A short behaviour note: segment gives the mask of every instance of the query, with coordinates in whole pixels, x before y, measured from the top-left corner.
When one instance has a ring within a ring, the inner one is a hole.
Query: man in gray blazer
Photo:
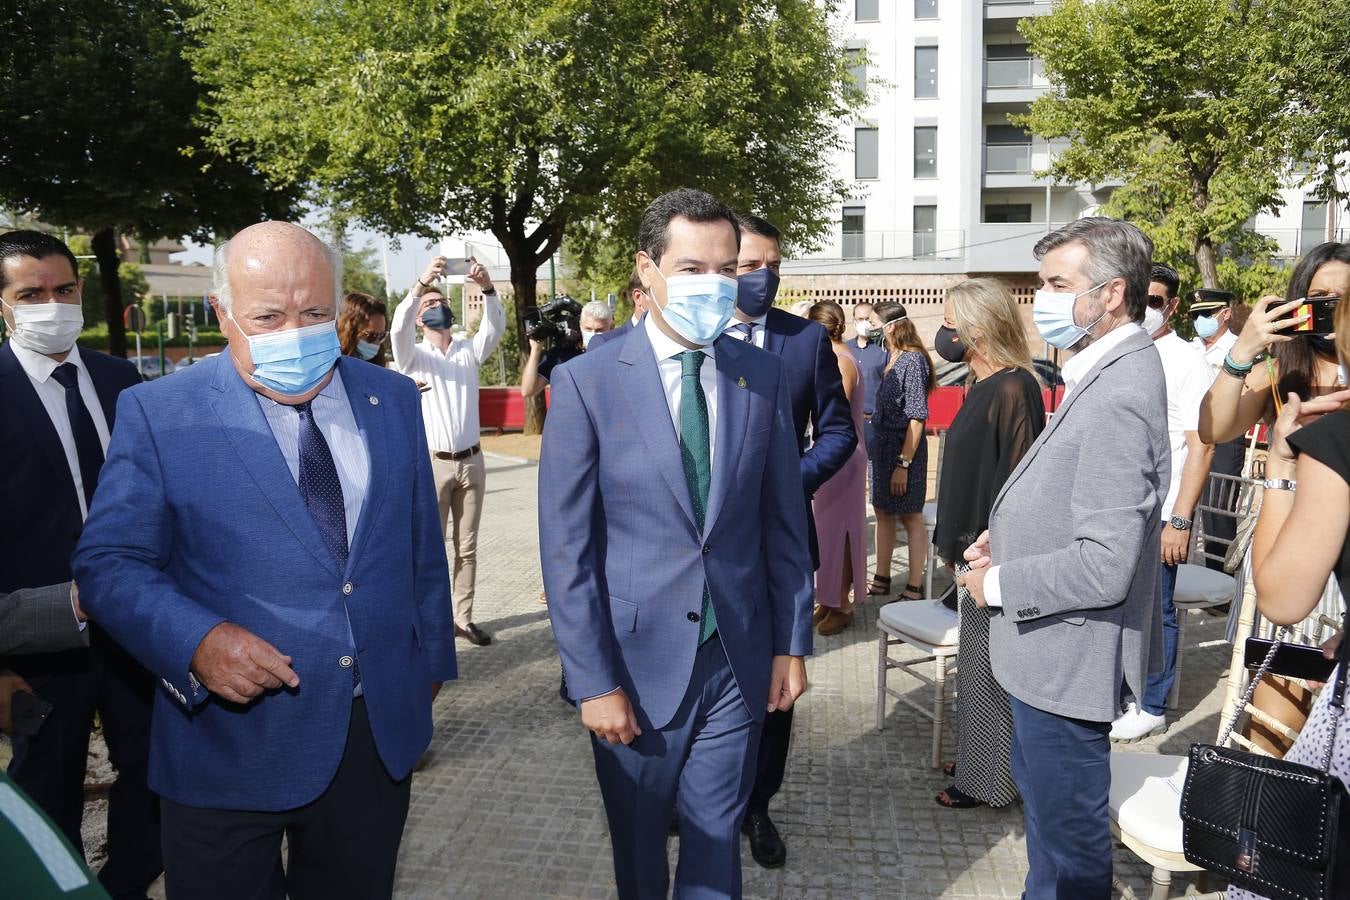
[[[8,592],[0,592],[0,657],[10,654],[43,653],[88,646],[88,633],[83,626],[83,613],[79,610],[76,591],[71,581],[54,585]],[[10,733],[13,695],[21,691],[31,692],[31,688],[22,677],[6,669],[0,658],[0,733]]]
[[[1003,610],[991,619],[991,660],[995,676],[1011,697],[1014,727],[1011,769],[1024,801],[1029,866],[1024,895],[1029,900],[1104,900],[1110,896],[1112,847],[1107,810],[1111,721],[1118,715],[1121,679],[1139,697],[1160,641],[1157,622],[1161,508],[1168,487],[1170,464],[1164,372],[1150,337],[1142,328],[1153,245],[1134,225],[1095,216],[1079,220],[1041,239],[1034,251],[1041,264],[1032,317],[1048,343],[1077,353],[1062,370],[1068,394],[1049,424],[1009,478],[992,508],[990,529],[966,552],[973,570],[962,578],[978,603]]]

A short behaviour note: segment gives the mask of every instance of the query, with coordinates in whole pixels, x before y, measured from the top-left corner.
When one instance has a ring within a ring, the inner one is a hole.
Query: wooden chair
[[[878,617],[877,730],[884,730],[887,694],[910,706],[932,722],[932,766],[940,769],[942,736],[947,697],[946,684],[948,675],[956,670],[948,668],[949,661],[956,657],[958,648],[958,616],[937,601],[927,599],[918,601],[898,601],[881,606]],[[890,669],[897,669],[934,688],[930,705],[923,705],[887,683]],[[901,659],[890,655],[889,647],[906,644],[923,654],[916,658]],[[933,664],[931,677],[920,668],[929,663]]]

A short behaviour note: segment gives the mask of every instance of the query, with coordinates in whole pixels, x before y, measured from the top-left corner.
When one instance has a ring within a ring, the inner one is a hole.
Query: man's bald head
[[[334,310],[340,305],[342,263],[338,253],[305,228],[290,222],[268,221],[249,226],[217,248],[214,259],[212,293],[221,309],[227,313],[232,309],[234,293],[242,282],[257,284],[288,270],[303,268],[313,276],[324,270],[332,284],[332,295]]]

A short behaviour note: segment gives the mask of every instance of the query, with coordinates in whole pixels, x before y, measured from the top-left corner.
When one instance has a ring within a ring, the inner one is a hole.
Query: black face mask
[[[1313,350],[1320,355],[1336,358],[1337,352],[1334,339],[1321,335],[1306,335],[1309,344]]]
[[[951,363],[959,363],[964,361],[968,352],[966,346],[962,343],[956,330],[943,325],[937,330],[933,347],[940,357]]]

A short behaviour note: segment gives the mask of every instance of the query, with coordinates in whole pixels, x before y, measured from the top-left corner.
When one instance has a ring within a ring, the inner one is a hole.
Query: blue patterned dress
[[[872,465],[872,506],[881,511],[893,514],[920,513],[926,500],[927,462],[927,440],[921,440],[910,466],[907,488],[903,496],[896,497],[891,494],[890,483],[911,419],[926,422],[928,415],[928,400],[931,364],[924,354],[913,351],[901,352],[895,364],[885,373],[877,391],[872,422],[873,438],[868,450]]]

